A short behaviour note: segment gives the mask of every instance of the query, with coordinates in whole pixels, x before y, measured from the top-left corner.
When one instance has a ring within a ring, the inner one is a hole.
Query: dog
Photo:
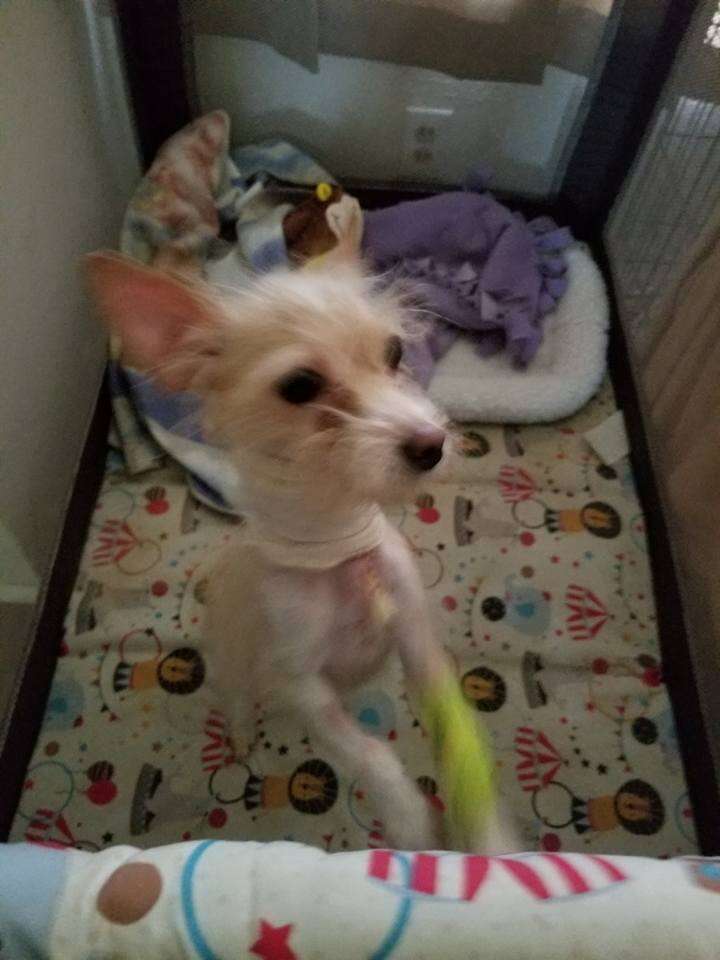
[[[316,744],[334,758],[350,778],[363,780],[377,808],[388,844],[401,849],[434,849],[442,844],[431,808],[388,744],[368,736],[342,706],[342,694],[375,674],[393,649],[399,653],[411,689],[421,689],[444,656],[434,637],[425,593],[409,547],[382,512],[382,506],[410,499],[420,480],[426,484],[450,457],[452,444],[446,419],[402,371],[402,344],[408,320],[398,297],[372,280],[352,260],[330,261],[313,270],[277,271],[256,278],[243,292],[230,293],[138,264],[116,254],[100,253],[89,256],[86,269],[101,315],[122,340],[125,359],[171,390],[190,390],[202,397],[206,435],[227,449],[243,479],[245,524],[218,560],[208,595],[209,660],[212,680],[222,698],[238,743],[250,725],[253,702],[294,710]],[[475,845],[484,852],[503,852],[511,845],[502,824],[492,822]]]

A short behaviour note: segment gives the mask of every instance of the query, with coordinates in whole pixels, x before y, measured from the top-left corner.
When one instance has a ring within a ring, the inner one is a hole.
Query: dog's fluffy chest
[[[362,682],[378,670],[387,654],[391,643],[390,620],[394,612],[393,602],[381,576],[377,550],[350,560],[337,567],[333,574],[333,591],[336,596],[335,615],[324,658],[323,671],[337,684],[350,686]]]

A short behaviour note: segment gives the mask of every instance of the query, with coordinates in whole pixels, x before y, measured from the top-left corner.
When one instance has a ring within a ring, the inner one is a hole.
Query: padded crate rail
[[[85,960],[89,955],[197,958],[204,960],[250,956],[266,960],[414,958],[472,957],[481,960],[530,960],[537,957],[642,960],[681,957],[685,960],[715,960],[720,932],[720,861],[692,859],[670,861],[578,854],[528,854],[494,858],[450,853],[404,853],[387,850],[329,854],[296,843],[240,843],[204,841],[141,850],[118,846],[97,854],[46,849],[24,844],[0,847],[0,930],[8,956],[66,960]]]

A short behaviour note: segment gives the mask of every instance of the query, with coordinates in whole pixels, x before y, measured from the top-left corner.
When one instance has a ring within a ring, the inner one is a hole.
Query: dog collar
[[[248,519],[244,541],[258,548],[264,558],[275,565],[300,569],[322,570],[331,568],[368,553],[380,545],[385,533],[387,521],[378,505],[369,505],[353,518],[353,529],[338,529],[334,531],[329,526],[324,530],[322,538],[315,539],[279,535],[258,517]]]

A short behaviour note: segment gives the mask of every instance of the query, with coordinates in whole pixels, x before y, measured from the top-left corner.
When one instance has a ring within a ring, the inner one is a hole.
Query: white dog
[[[238,735],[249,721],[248,711],[255,700],[295,709],[316,743],[333,755],[347,774],[366,783],[389,843],[399,848],[420,849],[440,846],[430,807],[387,744],[365,734],[343,708],[340,694],[376,673],[392,648],[397,648],[412,689],[422,689],[442,654],[433,637],[426,597],[407,543],[382,514],[380,505],[408,499],[419,479],[440,465],[449,443],[444,418],[400,370],[404,316],[395,298],[378,288],[350,263],[328,263],[321,269],[274,273],[258,278],[246,291],[227,296],[201,283],[189,283],[114,255],[100,253],[89,258],[89,278],[104,318],[122,336],[125,358],[170,389],[189,389],[203,397],[206,434],[229,450],[244,479],[248,522],[220,559],[209,593],[210,667]],[[507,848],[504,831],[494,822],[476,844],[490,853]]]

